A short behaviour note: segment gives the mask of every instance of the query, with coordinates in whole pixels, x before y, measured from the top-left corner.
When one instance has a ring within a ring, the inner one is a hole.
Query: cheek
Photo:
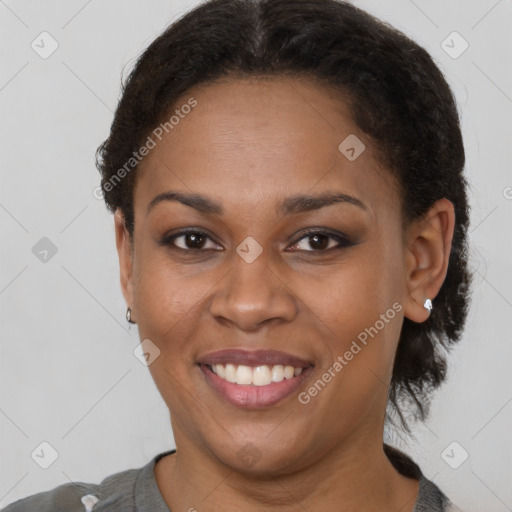
[[[197,316],[208,290],[213,286],[214,280],[210,285],[206,274],[192,278],[185,273],[183,266],[172,265],[165,255],[165,251],[157,250],[149,250],[141,247],[139,254],[134,266],[134,305],[137,312],[138,329],[141,339],[149,338],[164,352],[168,354],[175,354],[190,348],[189,340],[193,339],[195,331],[199,324]]]
[[[319,284],[315,294],[318,298],[316,304],[316,312],[329,327],[330,335],[326,340],[328,350],[331,355],[324,370],[336,376],[332,380],[332,403],[337,403],[357,413],[354,417],[361,416],[373,399],[380,399],[386,394],[403,319],[400,291],[400,252],[398,246],[382,241],[379,243],[370,245],[358,253],[358,257],[332,275],[330,280]]]
[[[305,303],[315,308],[315,314],[330,328],[332,336],[340,345],[340,349],[360,332],[374,324],[400,297],[399,291],[400,287],[397,264],[392,262],[399,260],[397,253],[392,255],[393,247],[386,247],[381,244],[372,243],[349,258],[330,273],[324,275],[315,282],[311,281],[301,288],[305,291],[302,295]]]
[[[191,279],[184,275],[183,270],[169,264],[169,260],[158,253],[165,251],[152,251],[141,249],[138,261],[134,268],[134,306],[138,313],[137,321],[140,340],[150,340],[158,349],[158,356],[151,363],[148,368],[155,384],[167,406],[171,410],[183,421],[190,421],[189,416],[195,406],[195,401],[190,399],[190,380],[193,372],[197,371],[194,361],[194,340],[197,340],[200,325],[198,314],[209,285],[200,279]]]

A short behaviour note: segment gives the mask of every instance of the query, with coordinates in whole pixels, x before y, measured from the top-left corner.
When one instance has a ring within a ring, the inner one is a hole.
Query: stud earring
[[[131,316],[132,308],[130,307],[128,307],[126,313],[126,318],[128,322],[132,324],[136,324],[136,322],[132,320]]]
[[[424,303],[424,308],[428,310],[430,316],[430,314],[433,306],[432,305],[431,299],[427,298]]]

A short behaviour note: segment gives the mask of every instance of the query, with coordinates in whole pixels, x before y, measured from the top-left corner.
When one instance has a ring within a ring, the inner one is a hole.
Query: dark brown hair
[[[108,139],[97,150],[97,166],[101,174],[105,202],[111,213],[120,208],[131,236],[134,229],[133,194],[137,166],[112,187],[112,178],[142,145],[148,136],[170,113],[178,98],[194,85],[208,83],[227,76],[310,76],[334,86],[343,98],[348,97],[355,122],[373,141],[382,159],[400,185],[404,225],[422,216],[436,200],[445,197],[454,204],[456,220],[447,276],[435,300],[431,316],[422,324],[405,318],[396,355],[388,400],[407,430],[407,424],[401,411],[403,399],[416,405],[415,414],[423,419],[427,413],[429,393],[442,383],[446,374],[445,350],[460,339],[468,309],[471,276],[468,270],[467,230],[469,221],[467,185],[463,172],[465,157],[456,104],[448,84],[428,53],[401,32],[346,2],[335,0],[210,0],[199,5],[167,28],[142,54],[125,82]]]

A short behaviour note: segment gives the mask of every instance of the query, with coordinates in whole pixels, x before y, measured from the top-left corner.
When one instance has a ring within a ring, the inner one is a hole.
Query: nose
[[[277,271],[269,266],[264,252],[254,261],[248,263],[236,254],[232,257],[235,260],[230,272],[223,278],[215,292],[210,305],[211,314],[221,323],[233,325],[244,331],[256,331],[264,324],[268,324],[272,322],[291,322],[297,314],[298,308],[294,294],[283,278],[278,275]]]

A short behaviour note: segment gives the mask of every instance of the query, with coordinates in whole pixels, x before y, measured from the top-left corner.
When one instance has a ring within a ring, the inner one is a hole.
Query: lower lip
[[[207,365],[201,364],[199,366],[205,376],[208,383],[212,388],[230,403],[241,408],[254,409],[262,408],[274,405],[290,395],[299,388],[303,381],[308,377],[312,370],[312,366],[305,368],[300,375],[280,382],[273,382],[267,385],[262,386],[250,385],[241,385],[229,382],[216,375]]]

